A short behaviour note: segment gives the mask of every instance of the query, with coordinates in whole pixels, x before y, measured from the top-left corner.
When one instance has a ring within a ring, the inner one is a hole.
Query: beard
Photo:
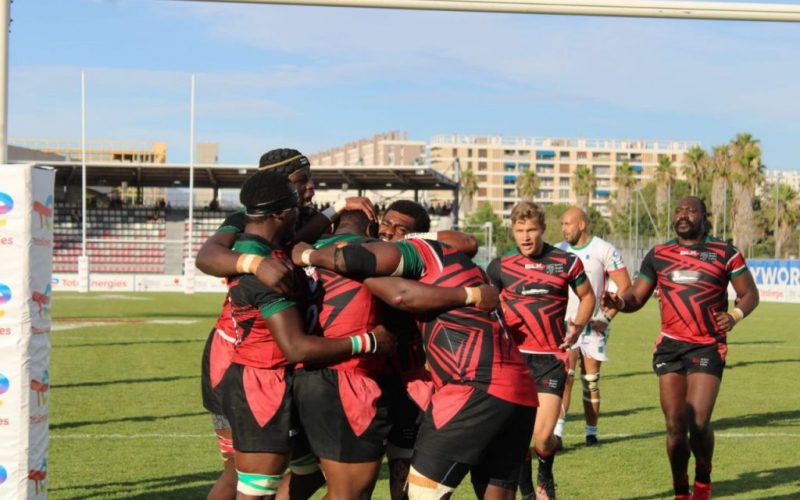
[[[673,228],[678,236],[684,239],[690,240],[697,239],[701,236],[703,228],[703,223],[693,224],[687,221],[682,220],[673,224]],[[680,230],[678,228],[679,224],[683,222],[688,222],[688,229]]]

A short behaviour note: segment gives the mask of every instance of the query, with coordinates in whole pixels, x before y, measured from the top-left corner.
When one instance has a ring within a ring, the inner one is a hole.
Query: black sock
[[[673,483],[674,488],[674,492],[676,496],[681,495],[689,495],[690,492],[688,480],[688,476],[678,482]]]
[[[553,475],[553,466],[555,455],[555,451],[548,454],[535,450],[538,462],[538,479],[539,483],[542,483],[552,479]]]
[[[708,469],[702,468],[696,466],[695,471],[695,481],[700,483],[711,484],[711,468],[709,467]]]
[[[520,469],[519,486],[520,493],[524,496],[529,495],[534,493],[534,488],[532,474],[532,460],[529,453]]]

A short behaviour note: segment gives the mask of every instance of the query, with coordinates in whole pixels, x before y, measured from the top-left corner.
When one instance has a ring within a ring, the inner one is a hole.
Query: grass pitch
[[[199,370],[202,347],[224,299],[217,294],[86,294],[58,293],[54,295],[50,408],[51,441],[48,472],[49,497],[56,498],[203,499],[221,468],[209,417],[201,406]],[[731,334],[728,362],[713,419],[717,439],[713,474],[715,498],[800,499],[800,399],[795,382],[800,371],[800,343],[797,322],[800,305],[763,304]],[[610,343],[611,361],[602,366],[600,448],[584,448],[580,389],[575,387],[565,438],[566,450],[557,456],[554,471],[561,499],[659,499],[673,496],[664,445],[664,424],[658,400],[657,381],[650,368],[651,350],[658,331],[658,311],[653,300],[642,312],[616,318]],[[389,499],[385,468],[375,491],[376,499]],[[474,498],[467,478],[453,497]]]

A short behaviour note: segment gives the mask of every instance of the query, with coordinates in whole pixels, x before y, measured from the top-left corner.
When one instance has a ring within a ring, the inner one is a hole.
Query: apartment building
[[[406,166],[423,164],[425,159],[426,142],[420,141],[408,140],[407,132],[392,131],[376,134],[370,139],[363,139],[308,156],[312,166],[330,166],[345,165],[352,166],[391,165]]]
[[[685,151],[699,143],[687,141],[669,141],[533,137],[440,135],[432,138],[428,145],[430,166],[452,177],[458,167],[462,172],[470,168],[477,178],[478,192],[474,198],[476,207],[480,202],[489,202],[497,214],[507,217],[515,204],[520,200],[516,187],[517,175],[529,169],[534,169],[540,182],[539,192],[533,201],[544,204],[575,203],[574,174],[579,167],[587,166],[593,174],[596,184],[589,203],[605,215],[610,215],[609,201],[616,190],[615,178],[618,166],[626,161],[633,167],[637,179],[642,185],[654,178],[660,156],[668,156],[676,168],[677,177],[682,178],[682,167],[685,163]]]

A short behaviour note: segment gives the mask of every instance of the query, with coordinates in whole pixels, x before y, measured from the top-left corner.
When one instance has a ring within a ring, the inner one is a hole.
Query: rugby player
[[[306,366],[297,370],[294,390],[295,402],[301,422],[307,434],[312,451],[319,458],[328,483],[328,495],[332,498],[369,498],[376,482],[390,427],[390,402],[380,376],[384,368],[384,359],[355,357],[336,364]],[[305,268],[324,295],[317,314],[314,309],[309,310],[308,316],[317,317],[315,333],[326,338],[346,338],[359,332],[372,330],[381,320],[380,303],[361,282],[340,275],[335,272],[311,267]],[[334,235],[321,238],[313,246],[318,249],[365,242],[375,235],[365,214],[359,210],[343,212]],[[419,300],[424,300],[429,308],[436,309],[464,304],[463,289],[436,288],[425,293],[426,286],[414,282],[410,286],[426,295]]]
[[[575,369],[580,363],[585,423],[585,442],[587,446],[595,446],[599,444],[597,436],[600,405],[600,395],[599,384],[601,363],[608,360],[607,341],[610,334],[610,323],[617,311],[610,309],[601,309],[599,300],[596,300],[596,305],[591,319],[575,344],[569,352],[569,369],[564,391],[561,416],[556,425],[554,433],[560,445],[567,413],[569,409]],[[599,298],[606,289],[608,277],[615,286],[617,293],[624,293],[631,285],[630,278],[620,253],[613,245],[589,232],[587,215],[581,208],[571,207],[561,215],[561,230],[565,240],[555,246],[560,249],[577,255],[581,260],[587,277],[596,297]],[[574,319],[580,302],[574,292],[570,290],[566,316]]]
[[[371,291],[385,302],[412,312],[420,312],[423,305],[406,296],[406,287],[414,283],[399,276],[447,287],[463,287],[461,306],[419,314],[418,318],[427,360],[435,389],[425,412],[416,442],[408,480],[408,496],[412,499],[448,498],[469,471],[478,498],[514,498],[521,463],[531,435],[537,401],[534,383],[520,355],[494,314],[479,308],[483,300],[481,290],[490,289],[484,272],[463,253],[436,241],[415,238],[394,243],[380,242],[314,250],[298,245],[293,249],[292,258],[295,263],[306,262],[356,278],[368,278],[364,282]],[[396,278],[369,278],[392,275]]]
[[[558,446],[553,432],[561,410],[561,401],[567,376],[568,356],[566,352],[589,321],[595,308],[595,297],[579,258],[544,242],[543,236],[546,229],[544,209],[535,204],[523,201],[514,206],[511,213],[512,233],[517,246],[504,256],[494,259],[488,267],[488,273],[493,283],[501,292],[501,305],[504,319],[510,333],[515,339],[535,382],[539,397],[539,405],[534,425],[534,449],[539,463],[536,496],[539,500],[555,498],[555,485],[553,475],[553,463]],[[532,498],[534,494],[531,460],[527,460],[521,473],[519,487],[524,498]],[[566,318],[568,293],[571,288],[580,300],[574,318]]]
[[[291,365],[295,363],[331,363],[362,355],[387,354],[394,346],[394,337],[379,325],[347,337],[332,339],[306,335],[300,307],[292,300],[261,284],[253,274],[238,274],[228,279],[231,312],[236,334],[236,348],[230,365],[217,389],[222,395],[224,413],[231,425],[237,473],[237,498],[253,498],[272,497],[276,493],[289,460],[292,444],[291,436],[296,433],[292,420],[292,384],[294,376]],[[298,211],[298,194],[293,185],[282,175],[271,172],[259,172],[244,182],[239,198],[245,208],[245,228],[234,243],[234,250],[261,259],[271,258],[293,237]]]
[[[727,336],[734,326],[752,312],[759,303],[758,291],[741,253],[731,244],[708,236],[707,206],[700,198],[690,196],[679,200],[672,217],[673,228],[677,237],[650,250],[641,264],[641,269],[630,290],[621,294],[606,291],[602,298],[602,305],[628,314],[641,309],[657,287],[660,296],[661,332],[657,339],[653,357],[653,368],[659,379],[660,400],[665,419],[667,435],[666,446],[671,469],[676,500],[702,500],[710,498],[714,435],[710,422],[720,387],[727,351]],[[695,456],[695,479],[690,498],[688,466],[691,455]],[[727,289],[730,282],[738,296],[735,308],[729,309]]]
[[[413,314],[388,306],[384,310],[385,324],[391,324],[398,343],[396,352],[390,359],[392,401],[392,427],[389,435],[386,453],[389,469],[390,493],[392,500],[402,500],[407,498],[406,485],[415,443],[422,414],[420,406],[410,396],[420,394],[416,389],[423,388],[430,380],[430,375],[425,368],[425,357],[422,345],[422,337]],[[473,236],[455,231],[430,232],[430,218],[424,207],[410,200],[398,200],[389,205],[379,224],[379,238],[384,241],[399,241],[409,237],[415,238],[424,237],[445,242],[472,257],[477,253],[478,242]]]
[[[196,263],[198,269],[213,276],[224,277],[242,273],[251,273],[267,286],[281,294],[286,295],[301,289],[296,282],[298,278],[289,262],[282,259],[264,259],[258,260],[231,249],[238,234],[244,231],[245,219],[243,212],[237,212],[226,219],[214,235],[208,238],[197,254]],[[233,337],[229,334],[232,327],[227,296],[222,312],[215,326],[210,332],[204,351],[201,381],[204,407],[210,412],[224,463],[223,472],[209,494],[209,500],[226,500],[235,497],[236,473],[235,465],[231,460],[232,455],[230,425],[220,410],[221,401],[215,401],[213,388],[217,386],[228,367],[233,353]],[[347,209],[361,209],[372,219],[376,217],[371,202],[364,198],[349,198],[322,212],[315,212],[312,206],[315,187],[308,159],[297,150],[285,148],[271,150],[262,155],[259,161],[259,171],[271,171],[287,176],[294,185],[298,193],[300,215],[298,222],[299,229],[294,238],[313,242],[328,229],[341,212]],[[321,472],[313,464],[313,458],[309,456],[299,456],[292,462],[292,470],[304,477],[303,485],[306,492],[298,491],[292,498],[307,498],[325,482]],[[284,482],[284,490],[290,485],[297,490],[298,482],[290,479]]]

